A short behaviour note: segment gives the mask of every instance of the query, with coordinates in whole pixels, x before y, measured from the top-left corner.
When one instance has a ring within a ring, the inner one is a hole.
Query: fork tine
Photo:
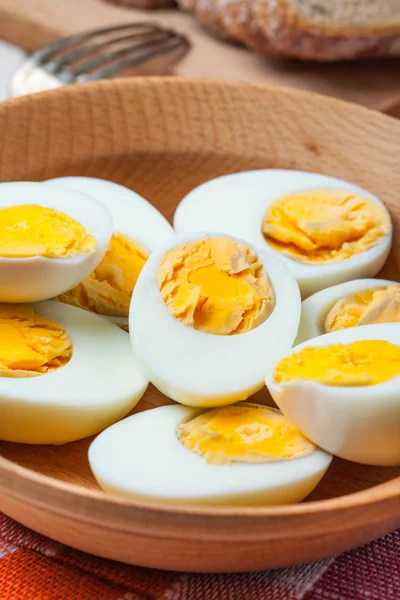
[[[163,30],[159,29],[155,29],[154,32],[144,31],[109,39],[100,43],[87,46],[81,46],[68,52],[63,53],[60,57],[50,61],[43,65],[47,72],[57,75],[63,68],[74,63],[79,60],[97,53],[102,50],[111,46],[141,38],[150,36],[153,34],[161,34]]]
[[[136,52],[140,52],[141,48],[153,47],[175,37],[175,34],[170,31],[165,30],[142,36],[142,39],[138,38],[138,43],[133,45],[132,44],[124,48],[105,54],[101,54],[81,63],[74,67],[67,68],[62,72],[57,74],[62,81],[74,81],[81,75],[94,71],[125,57],[129,57]]]
[[[86,56],[90,57],[88,59],[79,63],[75,67],[69,62],[62,61],[61,69],[51,69],[51,72],[65,81],[67,80],[72,81],[82,73],[94,70],[113,60],[115,60],[131,53],[132,49],[144,42],[160,42],[173,36],[172,32],[165,30],[159,30],[151,33],[137,33],[130,36],[126,36],[101,44],[86,47],[84,52],[82,48],[81,58]],[[106,48],[125,40],[128,41],[136,42],[114,51],[110,51],[97,54],[97,51]],[[48,70],[48,65],[45,69]],[[67,68],[63,69],[64,65]]]
[[[117,31],[121,31],[130,29],[139,30],[143,28],[149,32],[160,30],[158,26],[152,23],[146,22],[141,23],[135,23],[111,27],[100,29],[96,29],[66,37],[51,43],[35,51],[30,55],[30,59],[34,65],[40,66],[49,61],[51,61],[53,56],[75,45],[78,45],[87,40],[100,35],[106,35]]]
[[[145,42],[132,49],[130,54],[123,57],[121,60],[112,62],[102,69],[89,73],[82,73],[77,76],[76,81],[78,82],[93,81],[110,77],[123,70],[134,65],[147,62],[149,60],[169,51],[181,49],[180,57],[186,54],[191,48],[191,44],[185,36],[175,35],[167,39],[161,43],[159,41]]]

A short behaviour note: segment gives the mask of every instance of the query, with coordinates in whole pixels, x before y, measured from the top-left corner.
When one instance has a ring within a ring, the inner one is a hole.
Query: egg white
[[[290,420],[312,441],[325,450],[342,458],[359,463],[384,466],[393,465],[400,465],[400,377],[396,377],[382,383],[366,386],[327,386],[315,381],[305,380],[296,380],[277,384],[274,379],[274,367],[267,370],[266,384],[272,397],[285,416]],[[305,342],[293,348],[288,354],[296,353],[305,347],[316,347],[340,343],[345,344],[360,340],[385,340],[400,346],[400,323],[368,325],[332,332]]]
[[[153,503],[219,505],[228,505],[232,506],[289,504],[303,500],[319,482],[330,464],[332,456],[318,449],[304,457],[276,462],[252,464],[248,463],[234,463],[227,465],[208,464],[202,457],[182,446],[176,435],[176,429],[180,423],[196,417],[202,411],[175,405],[157,408],[134,415],[112,426],[97,437],[89,448],[89,462],[94,475],[102,488],[108,493]]]
[[[83,438],[99,432],[127,414],[136,404],[145,392],[148,381],[138,368],[134,360],[128,334],[101,317],[75,307],[52,301],[30,304],[35,312],[49,318],[63,326],[72,341],[72,357],[66,365],[48,374],[26,378],[0,378],[0,440],[37,444],[60,444]]]
[[[267,169],[239,173],[223,176],[209,181],[192,190],[178,205],[174,218],[174,227],[177,232],[216,230],[226,234],[239,237],[279,257],[293,272],[298,282],[303,299],[323,288],[361,277],[373,277],[382,267],[388,255],[391,246],[392,234],[386,236],[376,245],[346,260],[324,264],[307,264],[293,259],[271,247],[266,241],[262,232],[262,223],[269,205],[283,196],[295,192],[318,188],[343,189],[362,195],[386,210],[385,206],[378,198],[367,191],[343,180],[321,174],[290,170]]]
[[[222,405],[245,399],[263,387],[265,369],[275,361],[275,357],[291,347],[296,336],[300,315],[301,304],[299,290],[294,276],[278,259],[253,247],[246,242],[237,239],[255,252],[266,270],[275,295],[275,307],[268,319],[256,328],[248,332],[230,336],[212,335],[185,325],[172,315],[164,303],[157,282],[157,273],[161,259],[171,249],[188,241],[205,239],[209,237],[221,237],[219,233],[181,235],[164,245],[151,255],[140,274],[132,297],[129,320],[129,328],[135,357],[142,370],[151,382],[168,397],[178,402],[192,406],[212,407]]]
[[[132,241],[137,243],[150,253],[166,241],[175,236],[173,228],[161,213],[149,202],[135,192],[119,184],[98,178],[74,176],[54,178],[44,182],[53,186],[61,186],[87,194],[95,198],[105,206],[111,214],[113,219],[113,232],[125,235]],[[128,329],[128,319],[124,316],[108,316],[104,317],[126,330]]]
[[[302,302],[300,323],[295,345],[299,344],[309,339],[325,334],[324,322],[326,317],[337,301],[350,294],[364,290],[386,287],[390,285],[398,285],[398,282],[380,279],[362,279],[358,280],[350,281],[324,289],[311,296]]]
[[[125,235],[138,243],[151,253],[160,245],[169,240],[175,233],[172,227],[162,214],[149,202],[135,192],[119,184],[105,180],[89,177],[72,176],[52,179],[44,182],[53,186],[60,186],[90,195],[103,204],[111,213],[113,220],[113,232]]]
[[[103,258],[109,243],[112,231],[112,218],[109,212],[101,203],[90,197],[71,190],[61,189],[53,190],[41,183],[31,182],[13,182],[9,183],[0,183],[0,208],[29,204],[33,204],[54,209],[66,214],[80,223],[96,240],[96,246],[91,252],[73,257],[52,258],[39,256],[16,258],[0,257],[0,302],[33,302],[48,299],[62,293],[76,285],[96,268]]]

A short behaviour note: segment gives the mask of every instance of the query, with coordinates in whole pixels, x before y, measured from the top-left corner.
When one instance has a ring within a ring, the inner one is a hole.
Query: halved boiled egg
[[[400,465],[400,323],[368,325],[335,331],[307,341],[295,347],[272,368],[267,371],[266,384],[274,400],[285,415],[311,440],[325,450],[343,458],[356,462],[375,465]]]
[[[93,198],[72,190],[51,188],[41,183],[27,182],[0,183],[0,302],[30,302],[44,300],[60,294],[73,287],[93,271],[103,258],[110,240],[112,231],[112,218],[108,210],[99,202]]]
[[[111,240],[104,258],[94,271],[74,288],[59,296],[58,300],[105,316],[117,324],[127,328],[130,300],[139,274],[151,252],[161,244],[174,236],[174,231],[168,222],[155,207],[138,194],[123,186],[112,182],[90,177],[61,177],[45,182],[54,186],[61,186],[88,194],[103,204],[112,215],[114,226]]]
[[[0,439],[13,442],[39,444],[62,444],[97,433],[124,416],[136,405],[146,389],[148,382],[135,364],[128,334],[106,320],[89,312],[54,301],[48,301],[26,305],[10,304],[0,305]]]
[[[182,406],[166,406],[136,414],[112,426],[97,437],[89,448],[89,462],[96,479],[105,491],[117,495],[155,503],[241,506],[246,505],[270,505],[294,503],[303,500],[319,482],[330,464],[332,457],[314,446],[278,410],[254,404],[243,403],[238,405],[215,409],[205,412]],[[143,456],[147,459],[144,469]]]
[[[326,287],[357,278],[374,276],[382,267],[390,250],[392,235],[392,227],[388,211],[379,199],[365,190],[340,179],[319,174],[298,171],[269,169],[233,174],[211,180],[193,190],[180,203],[174,216],[174,226],[177,232],[215,230],[239,237],[280,257],[295,275],[304,298]]]
[[[300,314],[300,294],[294,276],[279,260],[235,238],[203,233],[181,236],[164,245],[151,255],[141,273],[132,297],[129,326],[135,356],[144,373],[155,386],[167,396],[181,403],[193,406],[217,406],[245,399],[263,387],[266,367],[275,361],[276,356],[290,348],[296,336]]]
[[[298,344],[309,339],[334,331],[362,325],[395,322],[400,322],[400,284],[394,281],[377,279],[361,279],[343,283],[320,291],[303,301],[299,329],[295,344]]]

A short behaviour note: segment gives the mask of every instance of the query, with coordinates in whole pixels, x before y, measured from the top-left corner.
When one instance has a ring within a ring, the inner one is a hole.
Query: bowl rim
[[[160,512],[171,515],[184,513],[191,516],[234,516],[238,514],[249,517],[298,516],[318,512],[327,512],[347,509],[400,498],[400,476],[386,482],[355,492],[337,497],[294,504],[275,506],[261,506],[225,507],[160,503],[154,504],[145,501],[118,497],[109,495],[100,490],[90,489],[75,483],[66,482],[38,472],[18,464],[0,455],[0,477],[2,470],[10,476],[11,482],[16,483],[12,487],[12,494],[18,487],[18,483],[25,480],[44,489],[48,488],[61,493],[75,498],[79,496],[96,503],[123,506],[127,508]]]
[[[264,507],[260,506],[227,507],[157,503],[151,504],[141,500],[120,498],[108,495],[100,490],[91,489],[81,485],[57,479],[26,467],[4,457],[0,454],[0,496],[2,492],[2,475],[7,475],[9,486],[4,492],[10,497],[24,497],[24,483],[28,483],[36,489],[41,489],[45,500],[47,490],[52,490],[58,494],[62,494],[64,507],[68,504],[68,499],[80,498],[99,507],[112,506],[144,511],[150,514],[160,513],[164,515],[174,516],[185,515],[189,517],[229,518],[239,516],[249,519],[291,517],[329,513],[333,511],[341,512],[351,509],[383,504],[400,499],[400,476],[357,492],[335,497],[296,504]],[[388,120],[400,129],[399,121],[393,117],[353,103],[306,90],[285,87],[209,78],[169,77],[148,77],[122,78],[63,87],[55,90],[42,92],[9,100],[0,107],[0,112],[25,103],[37,103],[49,94],[56,95],[75,95],[77,86],[83,94],[89,85],[92,92],[96,87],[104,94],[109,89],[120,89],[124,87],[160,87],[174,85],[178,87],[203,88],[205,84],[223,90],[227,89],[269,91],[277,96],[282,95],[306,99],[315,98],[327,106],[341,106],[365,116],[372,115],[384,122]],[[56,512],[55,504],[48,501],[42,506],[48,505]],[[400,507],[396,513],[400,514]]]

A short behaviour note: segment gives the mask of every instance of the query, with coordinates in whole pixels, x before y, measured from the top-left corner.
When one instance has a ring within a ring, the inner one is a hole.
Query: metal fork
[[[14,74],[10,83],[10,98],[30,93],[55,88],[69,84],[92,81],[124,74],[137,75],[161,75],[167,73],[187,54],[191,47],[189,40],[184,36],[150,23],[136,23],[89,31],[67,37],[47,45],[30,54]]]

